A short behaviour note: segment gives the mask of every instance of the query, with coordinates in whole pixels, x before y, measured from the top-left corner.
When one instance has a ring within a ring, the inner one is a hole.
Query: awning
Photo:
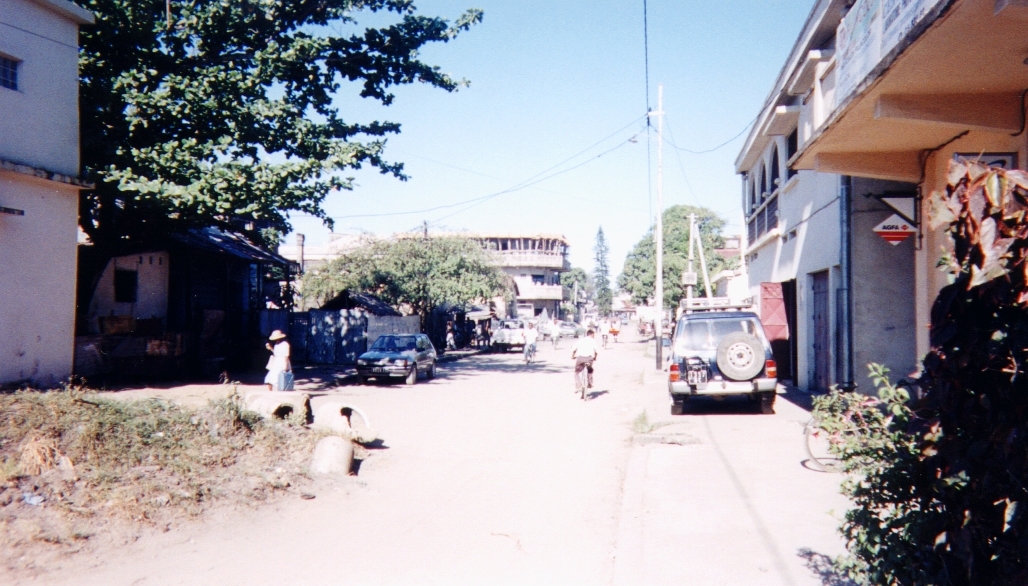
[[[913,182],[921,181],[925,154],[969,132],[1009,136],[1023,130],[1023,97],[1028,85],[1028,66],[1025,59],[1025,32],[1028,28],[1028,3],[1018,0],[957,0],[939,3],[935,22],[925,22],[919,36],[917,29],[872,71],[881,71],[876,78],[873,72],[841,106],[790,162],[791,168],[874,178]]]

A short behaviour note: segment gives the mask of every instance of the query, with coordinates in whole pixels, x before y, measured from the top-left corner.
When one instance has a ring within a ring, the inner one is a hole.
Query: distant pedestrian
[[[292,391],[294,383],[290,357],[290,346],[287,340],[287,336],[280,330],[274,330],[270,336],[266,348],[272,352],[266,367],[268,371],[264,381],[269,390],[276,391]]]
[[[446,337],[446,350],[457,350],[456,343],[455,334],[452,322],[447,324]]]

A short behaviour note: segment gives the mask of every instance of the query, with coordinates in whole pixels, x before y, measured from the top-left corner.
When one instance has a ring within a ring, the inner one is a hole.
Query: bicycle
[[[590,366],[587,364],[583,366],[579,371],[576,366],[576,372],[574,373],[575,379],[575,391],[580,394],[580,398],[585,401],[586,397],[586,391],[588,384],[588,371]]]
[[[604,349],[607,349],[608,339],[608,335],[603,333],[602,338],[602,345]]]
[[[535,357],[536,353],[536,344],[527,344],[525,348],[524,355],[524,359],[526,364],[531,364]]]
[[[839,472],[843,470],[842,461],[831,453],[832,447],[841,440],[820,427],[815,418],[811,418],[804,427],[805,441],[804,445],[809,461],[813,467],[823,472]]]

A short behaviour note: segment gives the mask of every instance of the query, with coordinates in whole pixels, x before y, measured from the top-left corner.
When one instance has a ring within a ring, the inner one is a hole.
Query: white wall
[[[20,61],[18,76],[18,91],[0,87],[0,158],[76,177],[79,171],[78,60],[78,25],[30,0],[1,0],[0,5],[0,53]]]
[[[71,374],[74,339],[78,201],[77,189],[54,182],[28,178],[23,175],[0,172],[0,206],[24,210],[25,216],[0,214],[0,290],[0,383],[31,380],[43,385],[52,385]]]
[[[165,318],[167,314],[169,267],[169,255],[162,251],[115,257],[108,262],[95,289],[89,312],[89,317],[124,316],[132,316],[138,319]],[[129,270],[138,272],[137,302],[133,303],[115,302],[114,270]]]
[[[0,213],[0,383],[28,380],[42,386],[52,385],[71,374],[73,360],[77,251],[78,189],[65,183],[45,180],[10,171],[0,171],[0,206],[25,211],[23,216]],[[0,159],[76,177],[79,171],[77,36],[77,22],[86,22],[88,13],[62,0],[0,0],[0,53],[20,61],[17,91],[0,87]]]

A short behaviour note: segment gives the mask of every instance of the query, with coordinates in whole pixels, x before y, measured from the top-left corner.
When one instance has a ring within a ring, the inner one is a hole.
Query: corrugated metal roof
[[[288,265],[289,261],[278,255],[262,249],[242,235],[234,232],[226,232],[214,227],[199,229],[192,229],[182,233],[174,233],[170,235],[171,239],[185,246],[217,254],[224,254],[255,262]]]

